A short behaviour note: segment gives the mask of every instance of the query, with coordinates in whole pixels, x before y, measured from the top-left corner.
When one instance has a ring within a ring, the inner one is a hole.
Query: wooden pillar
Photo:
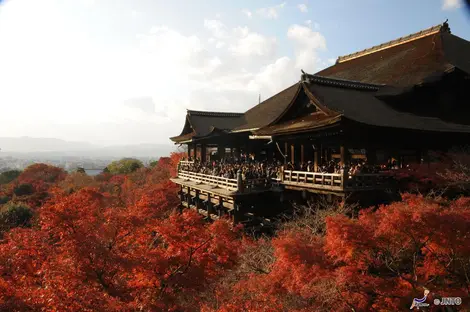
[[[272,162],[273,158],[273,156],[272,158],[273,154],[272,151],[270,147],[269,147],[265,150],[266,152],[266,159],[268,162]]]
[[[187,144],[187,155],[188,161],[191,157],[191,144]]]
[[[211,218],[211,214],[213,209],[212,208],[211,195],[209,192],[207,195],[206,207],[205,207],[207,212],[207,216],[210,220]]]
[[[290,159],[293,166],[295,163],[295,145],[293,144],[291,144],[291,155]]]
[[[241,222],[242,212],[241,205],[237,203],[234,203],[234,209],[232,211],[233,219],[233,223],[235,224],[239,224],[237,223]]]
[[[347,152],[344,145],[341,145],[340,148],[340,166],[344,166],[346,162],[346,152]]]
[[[288,144],[286,141],[284,144],[284,161],[285,165],[287,163],[288,151]]]
[[[304,145],[303,143],[300,147],[301,151],[300,152],[300,161],[302,164],[305,163],[305,156]]]
[[[242,174],[242,172],[240,168],[237,172],[237,190],[239,193],[243,193],[244,189]]]
[[[416,162],[417,164],[421,164],[423,161],[422,152],[419,148],[416,152]]]
[[[184,197],[183,186],[182,184],[180,188],[179,195],[180,199],[179,212],[182,213],[183,211],[184,205],[183,207]]]
[[[205,144],[201,144],[201,160],[202,162],[206,162],[207,158],[207,153],[206,146]]]
[[[430,159],[429,152],[428,150],[424,150],[422,151],[423,157],[422,155],[423,161],[423,163],[428,165],[429,168],[430,164]]]
[[[219,160],[221,160],[225,158],[225,147],[223,146],[218,145],[217,150],[219,158]]]
[[[199,208],[200,208],[201,201],[199,195],[200,197],[200,191],[196,189],[195,191],[194,204],[196,207],[196,211],[199,212]]]
[[[317,172],[318,172],[318,165],[319,167],[318,160],[318,155],[319,153],[316,149],[314,152],[314,171]]]
[[[371,147],[370,147],[366,149],[366,154],[367,162],[369,165],[373,165],[377,164],[377,152],[375,148]]]
[[[219,195],[218,213],[218,216],[221,217],[224,215],[224,211],[223,200]]]
[[[190,188],[189,187],[187,188],[186,199],[188,207],[188,208],[192,208],[190,207],[192,203],[191,192]]]
[[[239,162],[241,158],[241,150],[240,146],[236,146],[238,147],[235,149],[235,157],[236,157]]]
[[[196,144],[193,143],[191,144],[192,148],[192,159],[195,160],[196,158]]]

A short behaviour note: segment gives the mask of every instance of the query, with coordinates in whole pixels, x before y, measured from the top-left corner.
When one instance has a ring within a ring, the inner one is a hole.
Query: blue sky
[[[264,100],[300,79],[300,69],[313,73],[332,64],[337,57],[397,38],[443,22],[447,18],[453,33],[470,40],[470,17],[461,0],[419,0],[407,1],[363,0],[354,1],[338,0],[260,1],[104,0],[4,0],[0,6],[0,75],[1,93],[0,136],[35,136],[87,141],[100,144],[157,143],[168,142],[168,137],[179,134],[186,108],[206,110],[243,111],[256,104],[259,93]]]

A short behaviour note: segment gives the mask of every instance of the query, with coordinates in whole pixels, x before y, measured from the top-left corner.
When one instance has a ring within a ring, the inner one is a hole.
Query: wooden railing
[[[289,170],[281,170],[277,178],[273,179],[264,178],[248,179],[243,179],[241,173],[237,173],[237,178],[233,179],[193,172],[188,170],[187,166],[191,165],[195,162],[189,161],[181,161],[178,167],[178,177],[187,180],[240,192],[269,189],[273,183],[307,189],[318,189],[332,191],[353,191],[383,189],[391,186],[391,179],[389,175],[379,173],[375,174],[357,174],[353,175],[336,173],[324,173]]]
[[[297,171],[285,170],[282,177],[280,183],[288,185],[296,185],[309,188],[315,188],[332,190],[336,190],[340,191],[343,190],[343,177],[341,174],[325,173],[310,172],[302,171]]]
[[[189,166],[195,163],[192,161],[181,161],[178,165],[178,177],[184,179],[213,186],[225,188],[226,189],[240,192],[251,191],[269,188],[271,187],[271,183],[270,179],[265,178],[245,179],[242,178],[241,172],[237,173],[237,179],[231,179],[217,176],[198,173],[187,170]]]
[[[378,173],[376,174],[357,174],[353,175],[334,173],[323,173],[299,171],[285,170],[277,181],[285,185],[290,185],[308,188],[322,189],[336,191],[350,191],[376,189],[386,188],[391,185],[390,176]]]
[[[178,175],[179,178],[185,179],[206,184],[223,187],[232,190],[237,190],[238,188],[236,179],[232,179],[216,176],[209,175],[198,173],[183,170],[179,170]]]

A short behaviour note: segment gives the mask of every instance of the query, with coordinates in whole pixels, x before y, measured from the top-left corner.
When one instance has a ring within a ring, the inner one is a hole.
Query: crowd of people
[[[184,165],[181,169],[193,172],[232,179],[236,179],[238,170],[240,171],[243,179],[272,178],[277,178],[280,171],[281,164],[278,162],[260,162],[250,159],[242,161],[237,161],[234,159],[225,159],[221,161],[209,161],[207,162],[195,161],[189,164]]]
[[[337,161],[331,160],[315,168],[314,164],[311,160],[305,163],[293,163],[289,162],[285,164],[278,160],[270,161],[256,161],[251,157],[243,157],[239,160],[234,158],[227,158],[220,161],[216,160],[202,162],[197,159],[193,162],[183,165],[182,170],[233,179],[237,179],[237,172],[241,172],[243,179],[271,178],[280,178],[281,170],[290,170],[325,173],[337,173],[342,174],[347,173],[351,175],[362,173],[376,173],[393,169],[398,169],[398,163],[394,160],[390,160],[387,164],[379,165],[368,165],[364,159],[354,160],[346,164],[342,165]]]

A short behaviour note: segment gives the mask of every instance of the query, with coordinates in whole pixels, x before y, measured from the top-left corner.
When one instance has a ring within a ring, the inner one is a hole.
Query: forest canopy
[[[273,236],[254,236],[240,225],[235,226],[227,219],[209,222],[192,210],[179,211],[178,187],[170,181],[181,155],[174,154],[148,168],[140,167],[125,174],[118,170],[92,177],[80,172],[68,174],[59,168],[46,165],[34,165],[0,188],[0,224],[0,311],[241,311],[394,311],[409,310],[413,298],[421,298],[425,289],[430,289],[430,300],[444,296],[464,298],[461,308],[469,309],[470,285],[467,278],[470,267],[470,197],[460,196],[452,198],[419,194],[402,194],[402,201],[388,205],[356,211],[347,206],[311,203],[300,213],[278,227]],[[32,186],[31,192],[14,193],[24,183]]]

